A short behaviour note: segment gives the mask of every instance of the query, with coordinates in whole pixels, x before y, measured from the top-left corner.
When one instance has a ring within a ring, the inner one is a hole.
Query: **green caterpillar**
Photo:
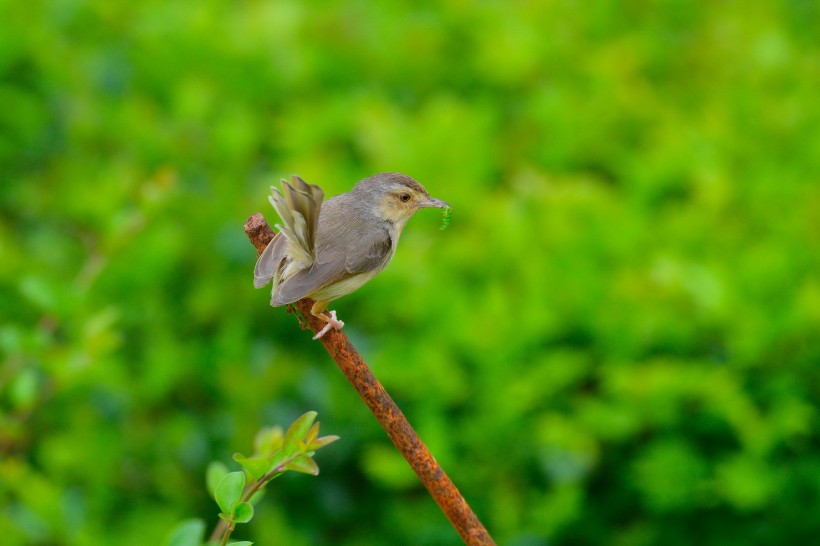
[[[452,215],[452,207],[445,207],[442,211],[442,222],[440,230],[446,229],[449,225],[451,221]]]

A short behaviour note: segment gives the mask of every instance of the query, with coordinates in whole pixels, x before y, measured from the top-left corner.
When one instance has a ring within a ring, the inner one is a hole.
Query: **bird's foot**
[[[318,332],[313,338],[314,341],[322,337],[329,331],[331,327],[336,330],[340,330],[344,327],[345,323],[342,321],[336,318],[336,311],[329,311],[329,316],[324,313],[318,316],[327,322],[323,329]]]

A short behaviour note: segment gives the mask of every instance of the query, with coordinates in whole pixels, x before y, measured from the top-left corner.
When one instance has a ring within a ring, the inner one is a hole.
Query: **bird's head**
[[[398,173],[380,173],[360,181],[355,188],[356,193],[360,194],[362,199],[374,204],[376,214],[382,219],[390,222],[400,231],[406,222],[419,210],[423,208],[450,208],[449,204],[441,200],[431,197],[425,188],[411,177]]]

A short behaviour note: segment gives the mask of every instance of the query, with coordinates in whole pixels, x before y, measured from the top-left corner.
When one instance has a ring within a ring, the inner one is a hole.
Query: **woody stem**
[[[319,339],[347,379],[376,418],[390,439],[406,460],[468,546],[485,546],[496,544],[454,484],[439,465],[396,404],[373,374],[347,336],[340,330],[332,329]],[[246,233],[260,254],[275,235],[259,212],[248,219],[244,227]],[[305,298],[295,304],[305,317],[310,328],[316,333],[326,324],[310,312],[314,302]]]

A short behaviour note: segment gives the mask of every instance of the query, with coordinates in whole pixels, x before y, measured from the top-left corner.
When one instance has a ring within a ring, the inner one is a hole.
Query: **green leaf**
[[[319,467],[311,457],[305,454],[300,454],[286,464],[285,469],[313,475],[318,475],[319,471]]]
[[[290,457],[290,455],[286,454],[284,450],[280,450],[273,455],[269,458],[270,466],[270,471],[280,467],[284,461]]]
[[[208,466],[206,472],[206,483],[207,489],[211,497],[215,498],[215,493],[217,485],[223,477],[229,473],[229,471],[226,465],[219,461],[213,461]]]
[[[228,543],[228,545],[226,546],[252,546],[254,542],[248,541],[236,541],[238,542],[234,542]]]
[[[296,452],[300,448],[299,443],[303,442],[317,415],[316,411],[308,411],[292,423],[285,435],[283,442],[283,450],[288,456]]]
[[[249,475],[254,481],[259,479],[267,473],[271,467],[271,462],[266,458],[257,457],[247,458],[240,453],[235,453],[232,458],[237,462],[247,471]]]
[[[255,455],[262,456],[269,456],[282,447],[283,439],[284,434],[282,428],[278,426],[272,427],[265,427],[259,430],[255,436],[254,443]]]
[[[315,422],[308,432],[305,438],[305,444],[309,444],[317,438],[319,430],[320,422]]]
[[[327,436],[321,437],[314,440],[307,445],[307,451],[315,451],[327,445],[340,439],[340,437],[336,435],[329,435]]]
[[[232,514],[235,507],[240,501],[245,484],[245,472],[237,471],[226,474],[219,482],[215,491],[215,499],[218,505],[224,514]]]
[[[205,530],[205,524],[203,520],[197,519],[189,519],[178,524],[173,530],[165,543],[165,546],[200,546],[204,538]]]
[[[254,508],[250,503],[246,502],[242,502],[237,505],[234,512],[237,523],[245,523],[249,522],[252,518],[254,514]]]

